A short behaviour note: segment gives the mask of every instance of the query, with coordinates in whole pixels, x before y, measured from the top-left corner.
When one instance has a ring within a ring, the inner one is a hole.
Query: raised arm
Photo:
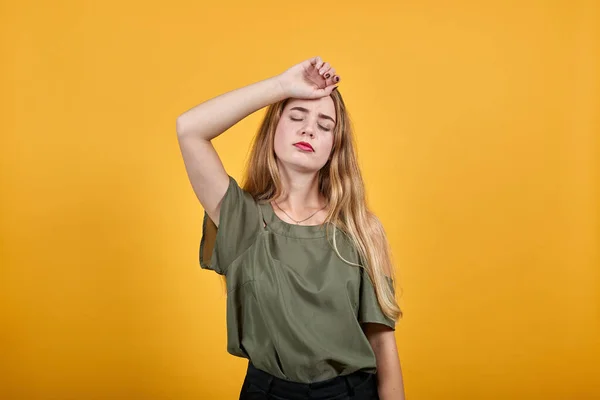
[[[179,116],[176,122],[176,128],[178,140],[189,180],[198,199],[214,223],[218,227],[220,205],[229,184],[228,175],[211,141],[248,115],[270,104],[285,98],[284,92],[277,78],[274,77],[228,92],[198,105]]]
[[[177,135],[186,170],[194,192],[211,220],[218,226],[219,222],[220,206],[229,184],[228,175],[211,141],[248,115],[266,106],[289,97],[304,98],[317,98],[330,94],[339,80],[330,66],[317,56],[296,65],[279,75],[228,92],[206,101],[185,112],[177,118],[176,125]],[[329,72],[328,78],[323,77]]]

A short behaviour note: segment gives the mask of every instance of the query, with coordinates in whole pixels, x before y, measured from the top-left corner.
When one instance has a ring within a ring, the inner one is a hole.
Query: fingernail
[[[337,76],[335,78],[336,83],[338,81],[339,81],[340,78]]]
[[[325,78],[329,78],[330,76],[330,75],[328,72],[325,76]]]

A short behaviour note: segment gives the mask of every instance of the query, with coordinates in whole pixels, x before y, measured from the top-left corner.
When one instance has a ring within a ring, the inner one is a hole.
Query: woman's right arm
[[[218,226],[219,220],[220,203],[224,196],[229,184],[229,177],[211,141],[241,120],[256,111],[271,104],[286,98],[285,92],[281,85],[278,77],[273,77],[226,93],[204,102],[185,112],[177,118],[176,125],[177,136],[187,173],[193,189],[198,199],[213,222]]]
[[[336,87],[340,79],[330,65],[319,57],[314,57],[293,66],[281,74],[223,94],[204,102],[185,112],[176,119],[176,131],[186,170],[194,192],[208,215],[218,228],[219,221],[220,206],[229,185],[229,177],[211,141],[213,139],[250,114],[264,107],[290,97],[312,99],[330,95],[332,90]]]

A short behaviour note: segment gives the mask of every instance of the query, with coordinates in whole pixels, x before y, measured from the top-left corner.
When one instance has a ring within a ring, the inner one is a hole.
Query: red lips
[[[294,146],[306,151],[310,151],[314,152],[314,150],[312,146],[309,143],[305,142],[296,142],[298,143],[294,143]]]

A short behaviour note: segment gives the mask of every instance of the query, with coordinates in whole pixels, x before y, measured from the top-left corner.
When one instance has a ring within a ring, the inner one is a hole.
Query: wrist
[[[288,85],[286,84],[285,80],[282,75],[277,75],[272,78],[272,79],[274,83],[276,86],[274,89],[277,93],[278,96],[281,100],[289,98],[290,96],[288,89]]]

